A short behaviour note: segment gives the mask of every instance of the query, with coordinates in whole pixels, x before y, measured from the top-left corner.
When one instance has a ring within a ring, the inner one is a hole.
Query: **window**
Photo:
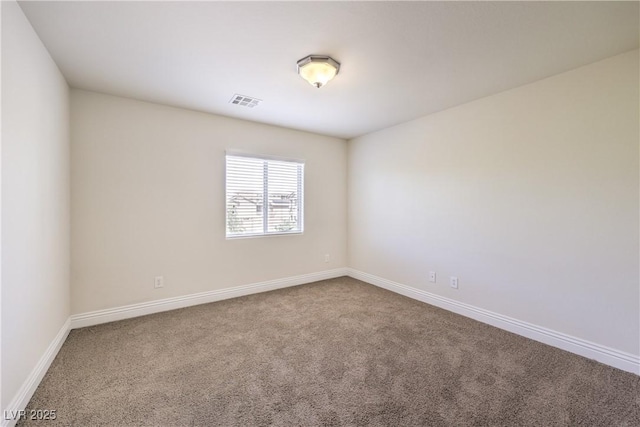
[[[227,154],[226,159],[226,237],[236,237],[279,234],[303,233],[303,191],[304,163],[298,161],[276,160]]]

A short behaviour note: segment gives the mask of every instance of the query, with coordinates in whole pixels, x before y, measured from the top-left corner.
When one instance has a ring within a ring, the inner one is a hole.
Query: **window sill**
[[[289,236],[293,235],[295,236],[304,234],[304,231],[297,231],[293,232],[288,232],[260,234],[234,235],[226,235],[224,239],[228,240],[249,239],[253,238],[270,237],[274,237]]]

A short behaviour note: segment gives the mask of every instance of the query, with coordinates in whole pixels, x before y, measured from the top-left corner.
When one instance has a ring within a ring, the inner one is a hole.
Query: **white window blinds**
[[[303,186],[304,164],[300,162],[267,159],[234,155],[226,155],[226,237],[235,237],[291,233],[301,233],[303,229]]]

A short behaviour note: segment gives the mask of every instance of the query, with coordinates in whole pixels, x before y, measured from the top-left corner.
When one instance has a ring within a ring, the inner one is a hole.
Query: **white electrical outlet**
[[[458,289],[458,278],[454,276],[451,276],[450,279],[450,287],[456,289]]]
[[[324,262],[326,263],[330,262],[330,256],[329,254],[325,254],[324,258]]]
[[[436,283],[436,272],[432,271],[430,271],[429,274],[429,282]]]
[[[163,288],[164,286],[164,281],[163,276],[156,276],[154,280],[154,288],[158,289],[159,288]]]

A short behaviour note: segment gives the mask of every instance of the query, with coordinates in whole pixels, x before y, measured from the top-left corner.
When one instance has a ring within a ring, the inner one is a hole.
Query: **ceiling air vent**
[[[246,107],[253,108],[259,105],[259,104],[262,100],[243,95],[235,94],[234,95],[229,102],[240,106],[244,106]]]

